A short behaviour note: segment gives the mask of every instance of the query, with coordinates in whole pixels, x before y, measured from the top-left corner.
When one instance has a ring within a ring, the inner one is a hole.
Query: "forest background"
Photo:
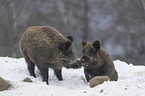
[[[19,49],[19,41],[21,36],[29,26],[50,26],[58,30],[66,37],[70,35],[74,37],[73,49],[79,58],[81,55],[81,41],[84,40],[91,42],[100,39],[102,47],[106,49],[109,54],[114,60],[119,59],[125,61],[129,63],[137,64],[141,64],[145,65],[145,9],[144,11],[145,0],[0,0],[0,56],[22,57],[21,53]]]

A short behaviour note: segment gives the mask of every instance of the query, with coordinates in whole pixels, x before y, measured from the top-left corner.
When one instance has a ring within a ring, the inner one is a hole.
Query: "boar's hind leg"
[[[49,84],[48,81],[48,76],[49,78],[48,73],[49,70],[47,66],[40,66],[40,70],[42,78],[43,78],[43,82],[46,82],[47,86]],[[42,65],[42,64],[41,63],[41,65]]]
[[[28,56],[25,56],[25,61],[26,59],[28,69],[30,73],[30,75],[36,78],[35,71],[34,73],[35,68],[35,64],[30,60]]]
[[[64,80],[62,78],[62,69],[56,69],[54,70],[56,77],[57,77],[59,81],[60,81]]]

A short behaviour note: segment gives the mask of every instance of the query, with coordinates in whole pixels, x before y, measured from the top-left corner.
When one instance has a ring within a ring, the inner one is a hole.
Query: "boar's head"
[[[82,65],[83,66],[85,66],[83,67],[89,69],[98,68],[102,66],[101,60],[99,54],[100,56],[100,52],[99,52],[101,48],[101,45],[99,40],[97,40],[93,42],[89,43],[83,40],[81,43],[83,47],[82,50],[82,56],[80,61]]]
[[[64,67],[69,68],[74,68],[75,69],[83,67],[82,66],[79,60],[72,50],[73,37],[69,36],[67,37],[68,41],[67,42],[60,44],[59,49],[61,53],[61,57],[59,58],[61,58],[61,62]]]

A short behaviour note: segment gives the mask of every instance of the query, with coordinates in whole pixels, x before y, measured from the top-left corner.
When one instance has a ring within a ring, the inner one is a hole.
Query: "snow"
[[[93,88],[90,88],[88,83],[84,82],[84,77],[83,68],[79,69],[69,69],[63,68],[62,74],[64,80],[62,81],[58,81],[52,70],[50,70],[49,74],[49,85],[46,85],[42,80],[39,70],[36,68],[35,70],[37,78],[34,78],[30,76],[28,71],[27,69],[27,65],[24,59],[24,58],[17,59],[15,58],[4,57],[0,57],[0,76],[5,79],[7,80],[12,84],[12,88],[9,88],[11,89],[0,92],[0,96],[145,96],[144,94],[145,90],[145,66],[133,66],[132,64],[128,64],[125,62],[118,60],[114,61],[115,67],[117,71],[119,76],[119,80],[117,81],[107,81]],[[21,82],[27,77],[28,77],[33,80],[33,83]]]

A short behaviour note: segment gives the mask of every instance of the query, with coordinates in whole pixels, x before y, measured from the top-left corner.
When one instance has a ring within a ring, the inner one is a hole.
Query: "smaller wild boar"
[[[109,76],[110,81],[111,80],[113,80],[117,81],[118,79],[118,75],[116,70],[115,69],[112,58],[108,55],[106,51],[102,48],[99,40],[93,41],[95,42],[87,43],[87,42],[83,40],[82,43],[81,41],[83,47],[82,50],[83,55],[82,56],[80,62],[81,60],[81,63],[84,67],[84,72],[87,82],[91,81],[89,80],[96,76],[102,76],[106,75]]]
[[[67,68],[80,68],[81,66],[81,65],[76,55],[73,53],[72,48],[73,37],[69,36],[67,38],[63,37],[63,36],[60,32],[53,28],[48,26],[30,26],[24,33],[21,38],[19,44],[20,49],[26,61],[27,65],[29,71],[31,76],[36,77],[34,69],[35,69],[35,65],[37,66],[40,71],[42,77],[44,82],[45,81],[48,84],[49,73],[48,75],[49,68],[51,68],[53,69],[55,74],[58,79],[59,80],[63,80],[62,75],[62,68],[63,66]]]

